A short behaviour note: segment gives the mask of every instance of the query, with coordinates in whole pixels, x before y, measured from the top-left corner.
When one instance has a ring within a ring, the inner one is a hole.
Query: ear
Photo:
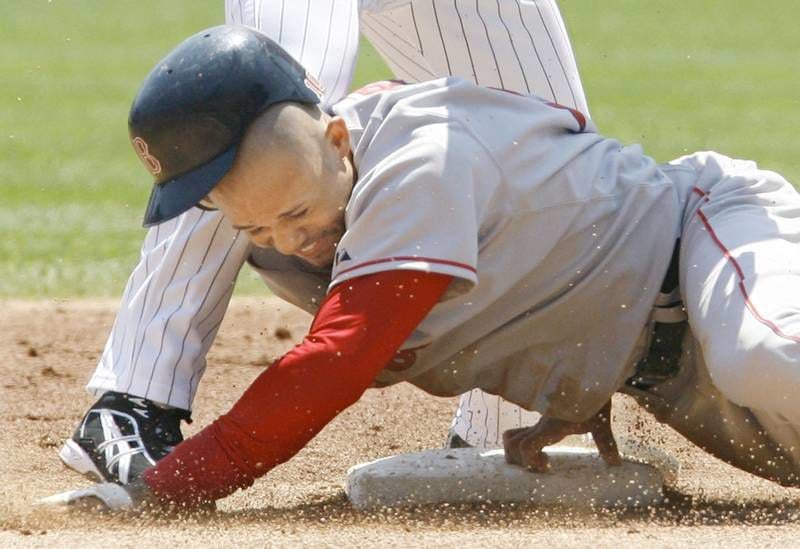
[[[325,133],[326,138],[331,145],[337,150],[341,158],[345,158],[349,156],[351,152],[351,148],[349,132],[343,119],[337,116],[330,119],[327,125]]]

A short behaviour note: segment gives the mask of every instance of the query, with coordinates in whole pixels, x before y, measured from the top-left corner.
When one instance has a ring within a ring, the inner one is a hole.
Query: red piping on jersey
[[[398,256],[389,258],[367,261],[341,271],[337,273],[336,278],[354,270],[364,267],[377,264],[398,261],[420,261],[438,264],[453,266],[465,269],[477,274],[477,270],[473,267],[463,263],[447,260],[435,259],[426,257],[412,256]]]
[[[777,336],[795,342],[800,342],[800,336],[795,336],[784,333],[775,323],[767,319],[759,313],[757,309],[750,299],[744,283],[745,279],[744,272],[737,260],[732,255],[728,249],[722,242],[712,227],[708,219],[702,211],[698,209],[697,214],[714,242],[722,252],[727,261],[732,265],[736,272],[739,279],[738,286],[743,297],[747,308],[754,317],[760,322],[772,330]],[[708,195],[703,191],[695,187],[693,190],[708,200]]]
[[[579,126],[578,134],[584,132],[587,122],[587,118],[582,112],[577,109],[555,102],[546,101],[545,104],[553,108],[569,111],[575,119]],[[511,90],[490,86],[486,86],[490,89],[503,92],[508,93],[522,97],[535,97],[533,96],[527,95]]]
[[[584,114],[578,110],[558,103],[552,102],[547,102],[546,104],[551,107],[568,111],[575,119],[579,126],[578,133],[581,133],[585,131],[587,122],[586,118]]]
[[[694,187],[691,191],[703,198],[705,202],[709,202],[711,200],[710,199],[707,193],[701,189],[697,187]]]

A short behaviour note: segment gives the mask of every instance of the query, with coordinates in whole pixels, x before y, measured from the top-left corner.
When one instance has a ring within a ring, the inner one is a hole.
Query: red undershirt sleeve
[[[257,377],[228,413],[176,447],[172,453],[144,472],[143,480],[160,500],[188,506],[219,499],[251,484],[274,467],[290,459],[339,413],[356,402],[441,297],[453,277],[446,275],[407,270],[392,270],[352,279],[335,287],[323,303],[303,341]]]

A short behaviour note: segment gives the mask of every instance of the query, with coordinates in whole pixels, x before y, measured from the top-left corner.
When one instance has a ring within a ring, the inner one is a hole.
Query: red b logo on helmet
[[[145,166],[152,175],[156,176],[161,173],[162,169],[161,163],[156,157],[149,153],[149,148],[147,143],[140,137],[136,137],[131,141],[136,152]]]

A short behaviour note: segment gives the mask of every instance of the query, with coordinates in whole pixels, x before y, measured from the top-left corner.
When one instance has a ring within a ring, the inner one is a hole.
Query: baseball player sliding
[[[237,274],[246,260],[252,264],[259,251],[219,213],[192,208],[175,218],[148,230],[139,261],[126,285],[118,315],[88,389],[102,397],[87,413],[59,454],[64,462],[78,471],[125,484],[162,457],[182,438],[179,422],[189,418],[194,396],[206,366],[205,357],[225,313]],[[554,0],[527,2],[512,0],[435,2],[431,0],[402,1],[310,0],[228,0],[225,6],[226,22],[254,26],[278,42],[320,81],[325,91],[321,105],[324,110],[341,99],[349,88],[356,57],[360,29],[371,40],[400,79],[415,82],[453,74],[480,84],[544,97],[586,112],[584,95],[567,36]],[[504,430],[534,423],[537,415],[478,390],[463,397],[453,425],[451,443],[498,446]],[[287,298],[286,285],[296,283],[296,267],[307,271],[309,266],[292,260],[287,271],[284,258],[277,259],[265,278],[272,291]],[[304,295],[295,304],[314,314],[322,300],[313,301]],[[308,293],[327,284],[307,274]],[[327,280],[330,273],[323,270],[318,278]],[[139,142],[140,154],[147,154]]]
[[[98,498],[114,509],[151,504],[204,505],[245,487],[291,457],[370,386],[407,381],[435,395],[454,396],[477,387],[544,415],[538,425],[505,432],[506,460],[541,472],[548,466],[541,448],[569,434],[590,432],[609,465],[620,461],[609,425],[611,395],[627,391],[690,440],[737,467],[785,485],[800,486],[800,405],[795,397],[800,386],[800,293],[791,291],[800,281],[800,195],[779,174],[711,152],[696,153],[660,166],[635,147],[601,136],[582,112],[542,99],[478,86],[454,77],[413,85],[376,83],[333,105],[331,116],[319,109],[318,87],[303,68],[266,36],[238,25],[204,30],[177,47],[148,76],[134,102],[128,124],[134,146],[156,181],[144,221],[160,225],[196,204],[216,208],[254,244],[251,263],[267,277],[279,258],[296,268],[294,277],[285,279],[284,296],[295,302],[321,301],[304,341],[261,373],[227,414],[180,444],[127,488],[110,482],[60,497],[59,502]],[[329,282],[318,291],[309,280]]]

